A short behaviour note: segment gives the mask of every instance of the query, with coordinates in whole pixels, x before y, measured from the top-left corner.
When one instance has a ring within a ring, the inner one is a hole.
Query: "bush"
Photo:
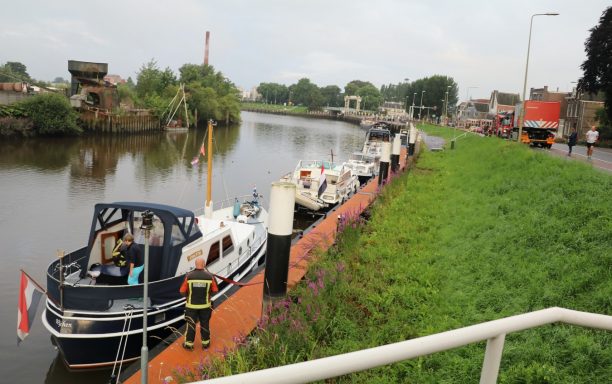
[[[32,121],[35,132],[41,135],[72,134],[78,134],[82,133],[82,129],[77,125],[77,114],[73,109],[68,100],[63,95],[52,93],[46,93],[31,97],[18,103],[18,107],[21,107]]]

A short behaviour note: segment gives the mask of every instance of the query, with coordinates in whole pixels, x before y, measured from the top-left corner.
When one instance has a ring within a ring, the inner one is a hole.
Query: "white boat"
[[[369,154],[365,154],[362,152],[354,152],[346,163],[346,166],[351,169],[352,173],[358,177],[360,184],[362,184],[376,175],[378,171],[376,167],[377,163],[375,157]]]
[[[367,130],[365,141],[362,149],[362,153],[368,155],[375,157],[376,164],[380,161],[380,157],[382,156],[382,147],[383,143],[387,142],[391,142],[391,134],[390,130],[380,126],[376,126]],[[376,170],[378,170],[376,165]]]
[[[212,297],[213,303],[232,287],[226,279],[238,281],[263,262],[266,250],[268,214],[259,201],[260,196],[256,192],[241,202],[237,198],[214,211],[209,188],[205,210],[196,212],[166,205],[142,202],[120,202],[96,205],[86,246],[53,261],[47,269],[47,285],[48,295],[42,321],[70,368],[93,368],[138,359],[141,352],[143,325],[146,320],[148,340],[151,344],[171,334],[184,323],[184,299],[178,292],[187,272],[195,268],[195,259],[201,257],[205,259],[207,269],[218,278],[219,292]],[[148,300],[144,302],[143,272],[137,285],[127,285],[127,276],[112,276],[106,273],[114,268],[112,258],[115,245],[127,233],[133,234],[137,246],[145,256],[145,237],[148,232]],[[143,218],[152,219],[153,227],[149,230],[143,229]],[[209,124],[209,154],[212,154],[212,125]],[[209,186],[212,166],[209,159]],[[147,308],[147,316],[143,322],[145,304]]]
[[[349,196],[357,191],[360,185],[357,177],[345,163],[339,164],[326,161],[315,160],[307,161],[302,160],[298,164],[293,172],[282,177],[281,181],[293,182],[296,186],[296,204],[310,210],[315,211],[333,206],[346,200]]]

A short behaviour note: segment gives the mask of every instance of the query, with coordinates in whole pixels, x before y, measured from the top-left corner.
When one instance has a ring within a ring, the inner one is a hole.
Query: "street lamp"
[[[417,92],[414,92],[413,97],[411,109],[410,117],[411,121],[413,118],[415,102],[415,99]]]
[[[528,42],[528,46],[525,71],[523,92],[522,99],[522,106],[520,115],[519,119],[518,142],[521,142],[522,128],[524,121],[525,104],[526,90],[528,70],[529,59],[530,51],[530,46],[532,30],[533,18],[536,16],[556,16],[560,13],[538,13],[531,16]]]
[[[448,112],[448,98],[449,90],[452,86],[453,85],[448,85],[445,93],[444,110],[444,125],[447,126]]]
[[[422,90],[421,95],[420,109],[419,114],[419,120],[421,120],[421,115],[423,107],[423,95],[426,91],[427,90]]]

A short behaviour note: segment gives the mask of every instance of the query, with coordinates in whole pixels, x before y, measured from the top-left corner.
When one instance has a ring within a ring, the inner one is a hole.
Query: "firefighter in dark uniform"
[[[210,345],[210,336],[209,323],[212,312],[211,294],[219,291],[214,277],[211,273],[204,269],[204,260],[198,257],[195,261],[195,269],[186,275],[186,277],[180,288],[180,293],[186,297],[185,319],[187,323],[187,328],[183,348],[192,350],[194,346],[195,332],[196,324],[199,320],[202,346],[206,350]]]

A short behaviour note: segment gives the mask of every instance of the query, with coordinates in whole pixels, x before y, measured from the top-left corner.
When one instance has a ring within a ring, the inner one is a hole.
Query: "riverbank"
[[[278,115],[284,115],[300,117],[325,119],[330,120],[342,121],[353,124],[359,125],[363,117],[364,116],[339,114],[326,111],[309,111],[306,107],[296,106],[287,106],[270,104],[252,103],[243,103],[241,106],[241,111],[245,111]]]
[[[200,372],[203,377],[212,377],[293,363],[414,338],[503,317],[554,306],[605,314],[612,313],[611,295],[612,201],[609,197],[612,178],[579,163],[567,162],[507,141],[470,135],[459,139],[455,150],[424,152],[413,170],[396,178],[375,202],[370,221],[363,225],[361,217],[346,223],[335,248],[327,252],[310,268],[305,281],[261,323],[258,331],[241,341],[244,347]],[[609,333],[564,325],[552,325],[510,335],[506,339],[499,377],[499,382],[605,382],[610,375],[612,337]],[[478,382],[485,343],[481,343],[340,378],[335,382]],[[454,131],[427,125],[426,132],[451,139]]]

